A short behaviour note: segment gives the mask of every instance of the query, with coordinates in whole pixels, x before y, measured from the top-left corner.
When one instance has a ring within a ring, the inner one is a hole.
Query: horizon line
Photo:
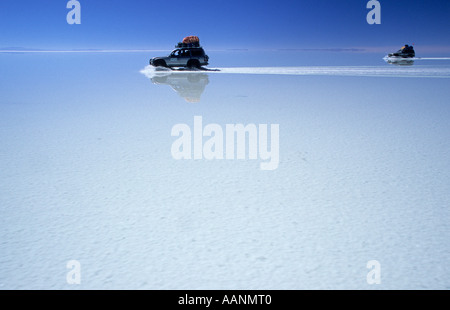
[[[380,46],[376,47],[355,47],[341,48],[337,47],[323,48],[297,48],[293,47],[275,48],[212,48],[207,50],[211,52],[236,52],[259,51],[269,51],[292,52],[298,51],[309,52],[336,52],[375,53],[389,51],[399,47],[389,46]],[[80,48],[74,49],[43,49],[35,48],[13,47],[4,47],[0,49],[0,53],[59,53],[134,53],[157,52],[168,52],[176,48],[160,49],[162,48],[154,49],[150,49],[146,48],[142,49],[115,49],[93,48],[88,48],[84,49]],[[416,46],[416,50],[420,50],[428,52],[446,52],[450,53],[450,46],[433,46],[427,45],[417,48]]]

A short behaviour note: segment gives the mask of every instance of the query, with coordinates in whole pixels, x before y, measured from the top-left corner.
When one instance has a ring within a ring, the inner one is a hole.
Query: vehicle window
[[[170,56],[173,57],[179,57],[181,52],[181,50],[176,50],[172,52]]]
[[[204,53],[203,50],[199,49],[194,49],[190,52],[192,52],[192,56],[196,57],[200,57],[203,56]]]

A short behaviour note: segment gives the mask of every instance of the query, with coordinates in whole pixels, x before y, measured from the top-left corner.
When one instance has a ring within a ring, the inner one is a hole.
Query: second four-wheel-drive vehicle
[[[388,57],[407,58],[414,58],[415,56],[415,52],[413,46],[409,46],[408,44],[405,44],[403,47],[396,52],[388,54]]]
[[[176,49],[171,52],[169,56],[163,57],[155,57],[150,59],[150,65],[157,67],[159,66],[172,68],[177,67],[200,68],[200,67],[208,65],[209,58],[208,56],[200,45],[198,37],[194,36],[184,38],[184,40],[176,45]]]

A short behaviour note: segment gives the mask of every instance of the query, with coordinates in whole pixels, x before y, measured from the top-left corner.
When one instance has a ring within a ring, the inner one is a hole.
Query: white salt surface
[[[235,74],[205,73],[208,84],[186,75],[191,84],[202,83],[201,102],[187,103],[165,85],[152,84],[147,78],[112,59],[93,66],[75,62],[66,76],[55,73],[68,66],[65,58],[60,61],[53,59],[41,67],[33,60],[33,71],[40,79],[17,75],[15,68],[6,67],[6,74],[14,78],[2,80],[0,111],[0,289],[449,289],[450,154],[450,141],[448,72],[439,68],[330,68],[222,68],[221,72]],[[275,171],[261,171],[256,160],[174,160],[171,156],[171,127],[179,123],[192,124],[194,115],[202,115],[205,123],[280,124],[280,165]],[[78,260],[81,265],[81,285],[69,285],[66,281],[68,260]],[[369,285],[366,280],[370,259],[381,263],[381,285]],[[417,79],[396,77],[405,74]],[[116,70],[116,75],[104,73]]]

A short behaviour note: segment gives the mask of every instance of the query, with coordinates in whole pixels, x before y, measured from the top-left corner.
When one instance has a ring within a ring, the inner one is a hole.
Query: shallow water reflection
[[[414,60],[406,59],[385,59],[385,61],[389,64],[400,66],[410,66],[414,65]]]
[[[178,72],[174,73],[170,72],[157,72],[150,78],[153,84],[162,85],[169,85],[174,90],[182,97],[188,102],[193,103],[200,102],[201,96],[209,82],[209,78],[207,74],[201,73],[184,73]]]

